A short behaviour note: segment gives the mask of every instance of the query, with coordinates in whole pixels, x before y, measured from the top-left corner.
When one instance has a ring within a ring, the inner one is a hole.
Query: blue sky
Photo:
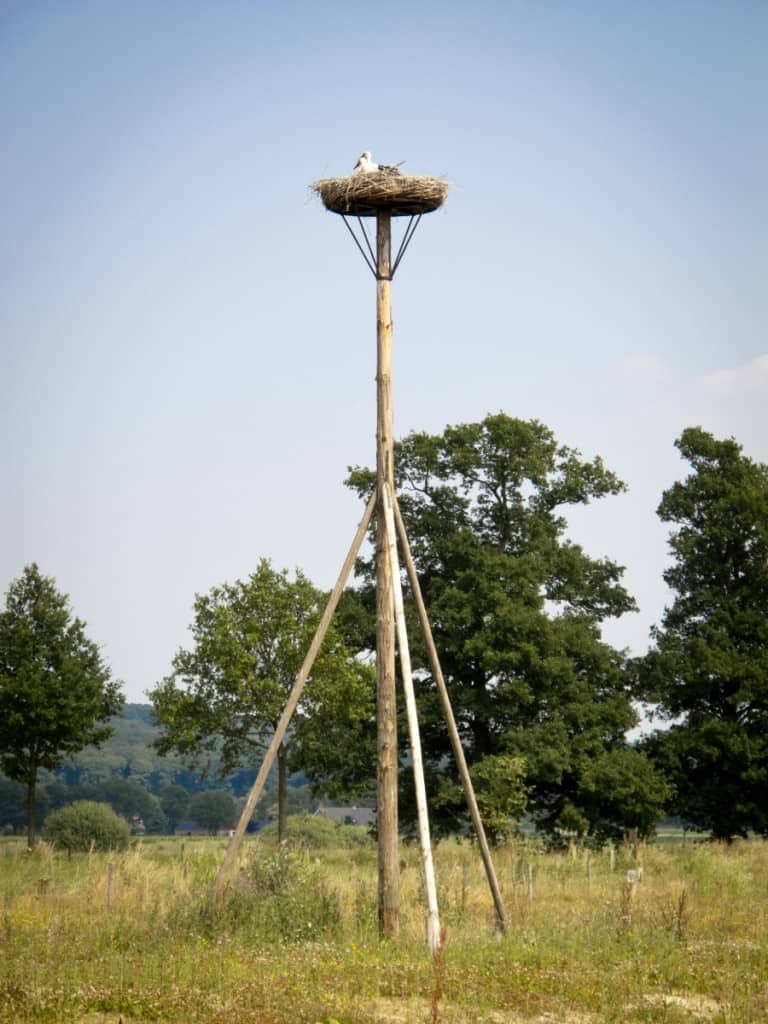
[[[0,416],[3,499],[0,505],[0,589],[33,560],[55,577],[134,701],[168,671],[173,652],[186,641],[194,594],[247,574],[264,555],[280,567],[301,567],[319,586],[333,584],[362,510],[342,484],[348,464],[373,462],[375,431],[375,285],[340,221],[308,195],[311,181],[348,172],[363,148],[413,174],[445,175],[454,184],[446,208],[424,219],[393,285],[395,432],[434,431],[497,411],[545,422],[563,443],[604,459],[630,486],[627,494],[574,513],[571,534],[592,552],[619,560],[642,611],[606,628],[607,640],[641,653],[665,603],[666,528],[654,516],[662,490],[685,471],[672,443],[687,424],[737,438],[751,457],[768,462],[768,198],[768,6],[761,2],[353,4],[0,0]]]

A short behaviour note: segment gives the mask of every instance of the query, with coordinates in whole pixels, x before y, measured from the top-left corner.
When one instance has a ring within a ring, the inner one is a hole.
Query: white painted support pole
[[[422,862],[428,911],[427,924],[427,939],[433,956],[439,951],[441,943],[440,925],[436,885],[430,838],[426,793],[417,711],[412,676],[396,542],[396,535],[392,497],[387,482],[383,486],[383,502],[385,515],[387,543],[391,570],[391,582],[401,670],[411,748]]]
[[[369,501],[335,585],[300,670],[295,680],[287,702],[265,755],[262,765],[249,794],[234,835],[231,839],[221,866],[214,881],[213,892],[216,897],[220,896],[229,870],[233,862],[249,821],[262,792],[263,788],[311,670],[314,662],[355,562],[375,507],[376,497],[374,492]]]
[[[398,502],[395,496],[394,507],[397,529],[403,555],[429,658],[433,676],[436,684],[458,770],[473,823],[495,908],[497,929],[502,933],[506,930],[506,916],[500,887],[495,872],[485,832],[461,741],[440,663],[410,546]]]

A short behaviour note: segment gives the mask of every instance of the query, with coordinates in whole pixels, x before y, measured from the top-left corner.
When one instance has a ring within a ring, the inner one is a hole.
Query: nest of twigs
[[[443,205],[447,195],[449,183],[443,179],[424,176],[414,176],[388,172],[368,172],[337,178],[322,179],[312,184],[311,189],[320,196],[326,209],[339,214],[358,216],[375,216],[380,212],[387,212],[392,216],[407,216],[431,212]]]

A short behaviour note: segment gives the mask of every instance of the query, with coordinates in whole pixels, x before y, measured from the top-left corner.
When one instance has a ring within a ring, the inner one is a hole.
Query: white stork
[[[368,173],[377,172],[379,169],[379,165],[372,161],[371,151],[364,151],[359,157],[354,169],[353,173]]]

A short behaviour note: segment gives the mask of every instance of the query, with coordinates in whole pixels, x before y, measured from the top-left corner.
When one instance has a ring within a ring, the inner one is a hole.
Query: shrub
[[[489,842],[495,845],[502,844],[511,837],[526,808],[528,789],[525,783],[526,764],[522,757],[500,754],[485,756],[471,767],[470,773],[481,819]],[[462,789],[452,776],[446,774],[438,777],[434,804],[443,811],[445,818],[445,810],[464,806],[465,800]]]
[[[342,847],[348,848],[360,845],[370,845],[371,839],[368,831],[364,826],[348,825],[335,823],[319,815],[298,814],[288,816],[286,826],[286,839],[289,845],[296,845],[309,849],[330,849]],[[277,838],[277,824],[273,823],[263,829],[260,834],[262,838]]]
[[[490,841],[495,844],[502,843],[511,836],[519,819],[525,811],[528,793],[525,783],[526,762],[523,758],[507,755],[491,755],[484,758],[471,767],[471,775],[481,817]]]
[[[327,883],[317,862],[311,862],[306,852],[280,847],[274,852],[260,845],[252,854],[247,866],[228,893],[223,905],[213,906],[210,902],[194,909],[185,908],[174,920],[173,927],[179,930],[190,926],[212,938],[237,934],[242,942],[257,944],[281,942],[331,941],[338,933],[341,923],[341,910],[338,894]]]
[[[256,910],[254,923],[263,937],[290,942],[326,938],[333,934],[340,924],[341,916],[338,895],[327,884],[317,864],[309,861],[307,855],[281,847],[274,855],[258,849],[252,856],[245,877],[245,889],[256,904],[248,909],[251,916]]]
[[[53,811],[45,820],[43,828],[45,837],[57,846],[68,851],[125,849],[128,844],[130,831],[127,822],[113,811],[109,805],[90,801],[77,801]]]

